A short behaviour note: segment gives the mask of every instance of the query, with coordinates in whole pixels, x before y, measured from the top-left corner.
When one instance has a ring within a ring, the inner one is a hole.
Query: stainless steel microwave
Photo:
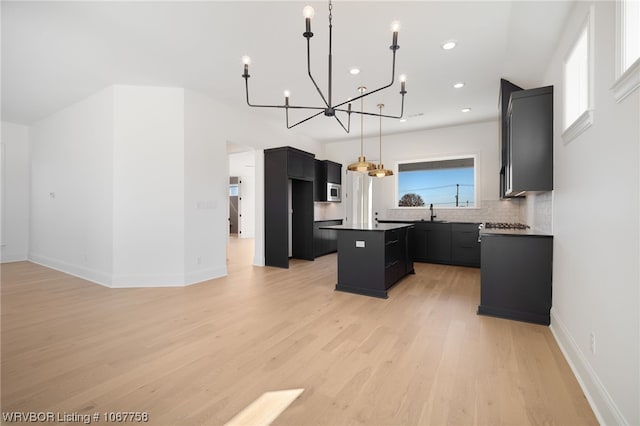
[[[330,202],[341,202],[341,186],[340,184],[332,183],[327,183],[327,201]]]

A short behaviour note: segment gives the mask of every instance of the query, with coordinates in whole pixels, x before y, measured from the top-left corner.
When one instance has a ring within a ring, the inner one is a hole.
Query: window
[[[586,26],[582,31],[578,39],[568,57],[565,63],[565,73],[564,77],[565,87],[565,129],[575,122],[578,117],[588,109],[588,97],[589,93],[588,88],[588,34]]]
[[[593,8],[590,8],[589,16],[580,31],[564,62],[564,88],[563,101],[564,105],[563,136],[566,144],[592,125],[592,54],[592,34]]]
[[[398,163],[398,186],[397,197],[398,207],[428,207],[432,203],[434,207],[447,208],[457,208],[476,207],[475,158],[469,157],[455,158]]]
[[[640,86],[640,1],[636,0],[618,0],[617,5],[616,71],[616,76],[617,80],[612,88],[616,101],[619,102]]]

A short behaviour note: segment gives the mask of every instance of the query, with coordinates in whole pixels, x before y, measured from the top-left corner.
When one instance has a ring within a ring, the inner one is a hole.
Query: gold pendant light
[[[378,104],[377,106],[380,111],[380,118],[379,141],[379,146],[380,152],[379,159],[379,163],[374,170],[368,172],[369,176],[376,177],[380,178],[393,175],[393,171],[385,169],[382,163],[382,109],[384,106],[384,104]]]
[[[376,164],[366,161],[363,151],[363,122],[364,114],[362,114],[363,110],[363,97],[360,98],[361,104],[361,112],[360,116],[361,126],[361,146],[360,155],[357,162],[348,165],[347,170],[365,173],[376,169]],[[366,87],[362,86],[357,88],[361,95],[366,91]]]

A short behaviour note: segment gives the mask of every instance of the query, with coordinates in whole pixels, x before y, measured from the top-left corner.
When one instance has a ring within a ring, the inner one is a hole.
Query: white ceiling
[[[252,56],[249,84],[252,103],[284,104],[283,89],[291,90],[291,104],[321,106],[321,101],[306,73],[306,47],[302,9],[307,2],[294,1],[126,2],[20,2],[2,1],[2,120],[28,125],[109,85],[122,84],[184,87],[200,91],[219,101],[238,108],[246,108],[241,58],[244,54]],[[566,1],[408,1],[333,1],[333,104],[355,96],[359,85],[372,89],[387,84],[391,76],[391,20],[401,21],[396,73],[408,75],[405,103],[405,124],[393,119],[382,122],[385,134],[497,118],[498,87],[501,76],[524,87],[539,86],[572,2]],[[328,40],[328,2],[309,2],[316,10],[312,25],[311,67],[316,80],[326,96]],[[333,118],[319,117],[297,127],[295,131],[320,141],[338,140],[348,137]],[[397,114],[400,109],[399,82],[390,88],[365,98],[365,110],[375,112],[377,103],[385,103],[384,113]],[[284,110],[260,109],[258,114],[284,128]],[[377,134],[378,121],[372,117],[365,122],[366,133]],[[459,46],[449,52],[440,48],[442,41],[455,38]],[[352,136],[359,136],[359,116],[352,115]],[[347,72],[354,64],[363,70],[357,77]],[[467,83],[461,90],[451,87],[458,80]],[[291,111],[291,120],[301,117],[298,111]],[[459,111],[466,106],[473,109],[468,114]]]

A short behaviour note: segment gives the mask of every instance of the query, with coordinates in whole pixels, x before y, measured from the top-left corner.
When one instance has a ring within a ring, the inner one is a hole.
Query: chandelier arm
[[[299,125],[323,113],[324,109],[323,110],[304,119],[292,125],[289,125],[288,122],[288,110],[287,113],[287,129],[290,129]]]
[[[312,75],[310,65],[310,38],[307,38],[307,67],[308,75],[310,78],[320,96],[327,107],[330,107],[330,105],[327,101],[324,95]]]
[[[393,49],[392,70],[392,74],[390,83],[377,89],[367,92],[349,100],[343,102],[334,106],[334,108],[342,107],[341,106],[372,94],[388,88],[392,86],[394,82],[395,78],[396,51]]]
[[[387,118],[399,119],[403,117],[404,109],[404,94],[402,94],[402,99],[400,115],[396,116],[377,113],[371,113],[362,111],[352,110],[348,110],[340,109],[336,108],[335,111],[337,111],[357,114],[364,115],[380,117]]]
[[[257,104],[252,104],[249,99],[248,84],[248,78],[245,78],[246,95],[246,99],[247,105],[251,107],[264,108],[283,108],[300,109],[304,109],[319,110],[323,111],[326,109],[323,107],[299,106],[291,105],[279,105]]]
[[[349,129],[346,127],[345,126],[342,122],[338,117],[337,115],[334,115],[334,117],[341,126],[345,131],[347,133],[349,133]]]

